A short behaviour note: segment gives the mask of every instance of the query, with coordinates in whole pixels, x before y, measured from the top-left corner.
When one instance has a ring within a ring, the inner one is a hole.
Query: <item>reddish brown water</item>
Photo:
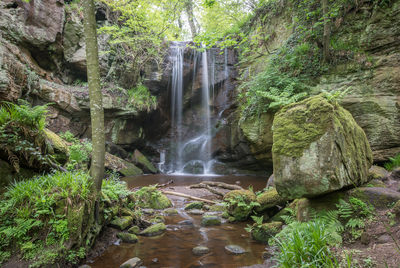
[[[163,235],[151,238],[147,237],[139,237],[139,242],[135,244],[123,244],[110,246],[103,255],[97,258],[89,265],[94,268],[99,268],[118,267],[127,260],[134,257],[139,257],[144,263],[143,265],[147,267],[181,267],[185,268],[194,267],[240,267],[263,263],[262,254],[265,248],[264,244],[253,241],[244,229],[248,223],[224,223],[220,226],[212,227],[201,227],[201,216],[187,215],[183,209],[184,205],[190,201],[179,197],[169,196],[172,200],[175,208],[179,210],[179,215],[175,216],[166,216],[167,231]],[[258,177],[238,176],[208,177],[152,175],[125,179],[131,188],[157,183],[162,184],[174,179],[174,186],[182,186],[197,183],[203,180],[207,180],[222,181],[228,183],[236,183],[239,181],[242,187],[253,186],[254,190],[259,190],[265,187],[266,179]],[[224,247],[231,244],[238,245],[245,249],[246,253],[239,255],[230,255],[225,252]],[[192,248],[199,245],[206,246],[211,250],[209,254],[202,256],[195,256],[192,252]],[[183,225],[178,223],[184,220],[189,220],[193,222],[193,225]]]

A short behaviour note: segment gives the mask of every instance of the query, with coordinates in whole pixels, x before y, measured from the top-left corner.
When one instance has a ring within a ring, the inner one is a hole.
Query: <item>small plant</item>
[[[135,87],[127,91],[128,99],[128,107],[134,108],[135,109],[139,111],[146,111],[148,112],[157,108],[157,98],[154,96],[150,94],[150,92],[147,87],[140,83],[137,83],[139,84]]]
[[[294,222],[290,224],[274,238],[270,239],[270,244],[278,247],[279,252],[275,259],[279,267],[285,267],[289,268],[294,267],[338,267],[339,262],[336,257],[331,251],[330,246],[335,246],[337,242],[332,235],[331,231],[323,221],[319,220],[302,223],[298,222]]]
[[[365,227],[365,222],[368,220],[372,220],[373,216],[373,211],[374,209],[372,205],[369,205],[357,198],[351,197],[348,202],[341,199],[337,205],[338,210],[338,214],[341,219],[345,221],[345,230],[349,230],[350,233],[353,239],[356,239],[360,237]]]
[[[83,170],[87,169],[88,164],[90,160],[90,156],[92,151],[92,145],[90,141],[86,140],[80,140],[74,136],[71,132],[68,131],[64,133],[60,133],[60,137],[69,142],[73,144],[69,146],[69,161],[67,164],[67,170],[72,171],[78,169],[83,169]]]
[[[384,164],[385,169],[386,169],[390,171],[391,171],[397,167],[400,167],[400,154],[399,154],[392,158],[389,158],[390,161]]]

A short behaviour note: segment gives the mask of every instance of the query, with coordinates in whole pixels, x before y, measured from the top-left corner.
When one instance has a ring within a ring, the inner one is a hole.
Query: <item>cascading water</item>
[[[186,43],[174,43],[171,49],[172,74],[171,85],[171,113],[173,138],[171,142],[170,153],[170,161],[168,173],[183,174],[187,173],[206,174],[212,174],[212,135],[212,129],[210,103],[210,89],[214,82],[210,81],[208,51],[201,52],[193,51],[193,57],[190,66],[193,66],[192,85],[191,92],[195,94],[194,89],[195,80],[201,78],[201,92],[200,111],[199,122],[196,122],[196,131],[194,131],[195,127],[184,125],[183,119],[184,109],[185,86],[184,79],[185,68],[184,55]],[[211,64],[212,75],[213,75],[215,66]],[[201,69],[201,77],[198,76]],[[200,68],[197,67],[200,62]]]

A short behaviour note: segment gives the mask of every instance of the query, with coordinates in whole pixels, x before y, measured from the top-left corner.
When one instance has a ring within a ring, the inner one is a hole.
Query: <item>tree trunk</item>
[[[186,0],[186,2],[185,7],[188,18],[188,22],[191,30],[192,35],[192,39],[193,39],[197,36],[197,32],[194,17],[193,8],[193,4],[192,0]]]
[[[323,19],[324,30],[323,33],[323,42],[322,40],[323,48],[323,61],[327,64],[330,60],[330,21],[328,11],[328,0],[320,0],[322,1]]]
[[[102,102],[102,96],[100,80],[98,49],[96,27],[94,0],[83,0],[84,22],[84,30],[86,46],[87,74],[89,87],[90,109],[92,133],[92,142],[93,146],[91,168],[91,175],[94,182],[93,186],[95,191],[99,192],[101,189],[102,180],[104,176],[105,146],[104,121],[104,114]]]

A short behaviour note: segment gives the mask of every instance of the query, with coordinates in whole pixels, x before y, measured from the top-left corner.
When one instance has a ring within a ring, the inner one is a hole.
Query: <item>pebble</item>
[[[204,246],[198,246],[194,248],[193,247],[192,251],[194,255],[202,255],[206,254],[210,252],[209,248]]]
[[[225,246],[225,251],[226,249],[227,253],[237,255],[242,254],[246,252],[243,248],[237,245],[229,245]]]
[[[122,264],[121,264],[120,268],[135,268],[141,266],[143,262],[139,258],[135,257],[135,258],[130,259]]]

